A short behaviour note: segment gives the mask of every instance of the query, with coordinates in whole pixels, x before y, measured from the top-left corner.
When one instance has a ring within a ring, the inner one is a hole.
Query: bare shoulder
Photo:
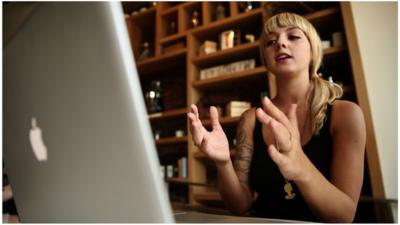
[[[346,131],[350,132],[355,130],[364,129],[364,118],[363,113],[360,107],[356,103],[344,100],[336,100],[333,105],[332,109],[331,132],[340,131]]]
[[[238,144],[245,143],[252,143],[253,133],[253,132],[255,125],[255,118],[256,120],[255,114],[256,108],[253,107],[245,111],[241,116],[237,129],[236,137],[237,137]]]
[[[250,128],[253,127],[254,129],[255,121],[256,117],[255,116],[256,109],[257,108],[253,107],[243,112],[242,116],[241,114],[240,123],[245,126]]]
[[[333,105],[332,110],[332,117],[338,118],[339,119],[350,120],[354,120],[361,117],[363,118],[363,113],[360,107],[355,103],[350,101],[342,100],[336,100]]]

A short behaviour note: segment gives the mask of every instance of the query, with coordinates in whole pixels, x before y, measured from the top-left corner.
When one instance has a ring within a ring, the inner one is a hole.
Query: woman
[[[335,100],[343,95],[340,86],[322,79],[316,74],[322,59],[321,41],[314,27],[303,17],[290,13],[280,13],[265,22],[261,40],[261,58],[267,69],[276,76],[277,86],[277,96],[271,100],[265,97],[262,101],[262,108],[253,108],[246,111],[241,117],[237,130],[237,153],[234,164],[230,158],[228,141],[218,120],[218,114],[215,107],[210,107],[210,115],[212,123],[212,131],[207,131],[200,122],[197,106],[191,105],[192,112],[188,112],[194,143],[215,162],[218,172],[219,191],[228,209],[236,214],[243,214],[249,211],[253,216],[325,222],[352,222],[355,214],[363,180],[364,153],[366,137],[364,119],[361,109],[355,104],[348,101]]]

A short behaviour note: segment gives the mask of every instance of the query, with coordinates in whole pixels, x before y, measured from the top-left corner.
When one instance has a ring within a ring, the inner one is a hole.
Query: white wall
[[[397,86],[398,75],[397,64],[397,42],[398,38],[397,25],[397,2],[352,2],[351,5],[360,50],[372,115],[377,141],[379,158],[382,171],[385,194],[387,198],[391,198],[398,199],[398,186],[397,161],[398,157],[397,142]]]

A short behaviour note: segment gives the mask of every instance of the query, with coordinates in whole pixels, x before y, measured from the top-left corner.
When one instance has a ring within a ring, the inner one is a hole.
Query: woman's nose
[[[286,40],[282,37],[279,37],[277,41],[276,47],[278,48],[276,49],[284,48],[288,47],[287,46]]]

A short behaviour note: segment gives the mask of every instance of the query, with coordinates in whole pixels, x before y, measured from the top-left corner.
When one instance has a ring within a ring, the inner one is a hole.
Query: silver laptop
[[[34,4],[22,20],[9,21],[5,19],[4,24],[20,22],[12,35],[8,34],[3,50],[3,158],[13,191],[21,222],[174,222],[173,216],[164,184],[160,175],[159,162],[146,112],[121,5],[116,2],[67,3],[60,2]]]

